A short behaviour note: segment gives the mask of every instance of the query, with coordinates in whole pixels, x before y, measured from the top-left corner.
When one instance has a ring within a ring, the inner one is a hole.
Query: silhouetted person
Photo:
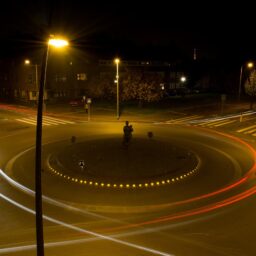
[[[123,137],[124,141],[123,141],[125,145],[129,145],[128,144],[130,141],[132,137],[133,128],[132,125],[129,125],[129,121],[124,122],[126,123],[124,127],[123,126],[124,138]]]

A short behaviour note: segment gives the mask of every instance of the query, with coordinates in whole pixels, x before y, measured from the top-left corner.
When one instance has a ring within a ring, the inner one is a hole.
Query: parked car
[[[73,99],[69,101],[69,105],[73,107],[83,107],[84,105],[83,99],[81,98],[76,98],[74,99]]]

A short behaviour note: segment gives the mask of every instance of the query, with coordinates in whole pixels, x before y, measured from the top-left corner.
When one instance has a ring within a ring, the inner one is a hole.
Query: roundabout
[[[192,152],[167,142],[159,140],[142,138],[134,138],[130,143],[129,147],[125,147],[119,138],[103,138],[96,140],[86,140],[77,144],[67,146],[56,153],[49,156],[47,163],[50,171],[54,174],[68,180],[82,184],[111,188],[140,188],[151,187],[169,184],[179,181],[188,177],[195,173],[199,166],[200,159]],[[81,168],[79,159],[83,159],[85,166]]]
[[[72,144],[69,139],[63,139],[48,143],[43,146],[43,169],[42,182],[45,195],[69,203],[76,204],[80,207],[89,208],[98,211],[118,212],[125,208],[127,212],[146,211],[150,208],[157,211],[170,206],[177,202],[189,200],[195,198],[218,200],[213,195],[217,194],[225,188],[240,182],[253,165],[253,151],[240,141],[222,134],[212,133],[189,127],[173,127],[169,129],[162,127],[154,127],[153,131],[155,135],[152,139],[147,138],[147,131],[153,127],[148,125],[138,124],[134,137],[126,149],[122,144],[122,133],[116,132],[120,124],[103,124],[108,127],[114,127],[114,133],[110,130],[109,134],[102,134],[95,131],[89,136],[84,136],[84,131],[77,134],[78,141]],[[21,153],[6,165],[7,174],[10,170],[17,181],[34,190],[34,147]],[[85,164],[84,169],[79,166],[81,159]],[[63,135],[67,136],[67,132],[63,131]]]
[[[76,231],[93,235],[97,239],[110,240],[115,237],[113,241],[123,244],[115,238],[124,237],[128,238],[134,234],[142,236],[149,235],[161,243],[154,235],[156,230],[164,230],[170,232],[178,226],[198,225],[203,221],[216,215],[225,216],[230,210],[229,206],[234,205],[256,193],[256,188],[253,183],[255,176],[255,151],[248,143],[230,135],[194,127],[178,126],[167,127],[136,123],[134,135],[128,147],[124,148],[122,144],[122,123],[92,123],[85,126],[71,126],[64,130],[46,130],[47,135],[44,139],[43,150],[42,182],[45,219],[58,225],[68,227],[72,232]],[[16,153],[7,159],[2,177],[17,189],[22,191],[34,198],[34,151],[33,142],[29,140],[17,141]],[[76,225],[64,224],[58,220],[68,220]],[[148,131],[153,131],[154,138],[147,138]],[[75,134],[77,142],[72,143],[70,139]],[[152,254],[169,255],[157,251]],[[82,169],[79,164],[82,160],[85,164]],[[132,244],[125,244],[129,247],[134,248]],[[144,247],[139,250],[150,251]],[[88,223],[84,229],[84,222]],[[108,236],[101,236],[102,232]],[[76,226],[80,226],[79,231]]]

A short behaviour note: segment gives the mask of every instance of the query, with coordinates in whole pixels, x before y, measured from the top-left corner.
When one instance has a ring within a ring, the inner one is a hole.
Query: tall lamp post
[[[243,73],[243,69],[244,65],[241,65],[240,72],[239,87],[238,96],[238,100],[240,103],[241,93],[242,81]],[[253,68],[254,64],[253,62],[248,62],[246,66],[246,67],[250,69]]]
[[[35,67],[35,80],[36,96],[36,101],[38,101],[38,88],[39,90],[38,85],[38,65],[36,64],[32,65],[29,59],[27,59],[24,61],[25,65],[29,65],[33,67]]]
[[[42,126],[43,94],[45,85],[48,57],[49,49],[51,45],[58,48],[63,47],[68,45],[67,41],[62,39],[52,38],[47,42],[47,46],[45,49],[41,70],[41,74],[39,91],[38,100],[37,119],[36,136],[36,144],[35,167],[35,200],[36,222],[36,229],[37,251],[37,256],[44,256],[44,249],[43,228],[42,204],[42,198],[41,175],[41,163],[42,141]]]
[[[117,118],[118,120],[120,115],[119,112],[119,67],[120,59],[116,58],[115,60],[116,66],[116,79],[115,81],[117,85],[117,112],[116,115],[117,113]]]

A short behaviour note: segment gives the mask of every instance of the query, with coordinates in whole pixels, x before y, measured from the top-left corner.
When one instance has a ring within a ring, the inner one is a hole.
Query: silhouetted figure
[[[129,125],[129,121],[124,122],[126,123],[124,127],[123,128],[124,135],[123,140],[124,145],[126,145],[127,146],[130,141],[132,137],[133,128],[132,125]]]
[[[84,106],[86,114],[88,113],[88,105],[87,102]]]

